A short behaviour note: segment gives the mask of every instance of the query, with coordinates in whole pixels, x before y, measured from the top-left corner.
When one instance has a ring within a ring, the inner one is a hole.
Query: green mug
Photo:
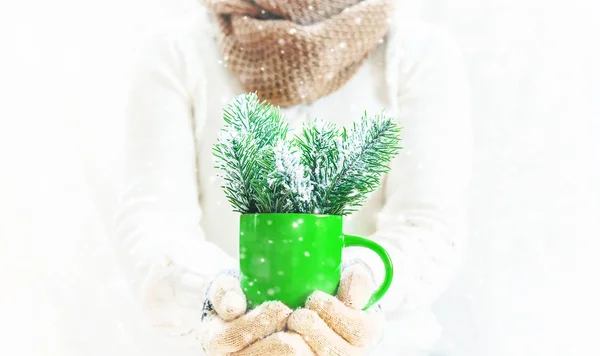
[[[341,276],[342,252],[343,247],[359,246],[371,249],[382,259],[385,269],[385,277],[383,282],[371,297],[364,309],[368,308],[379,301],[387,291],[393,279],[393,267],[391,259],[383,247],[369,239],[343,234],[343,216],[331,215],[277,213],[243,214],[240,218],[240,233],[239,256],[241,276],[241,285],[251,308],[266,301],[279,300],[292,309],[303,306],[307,298],[316,289],[335,296]]]

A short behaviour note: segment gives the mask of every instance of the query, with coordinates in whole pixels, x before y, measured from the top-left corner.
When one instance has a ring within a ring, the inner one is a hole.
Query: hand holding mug
[[[338,291],[337,298],[317,290],[308,298],[305,308],[296,309],[289,317],[287,324],[288,330],[299,334],[310,347],[314,355],[321,356],[354,356],[367,355],[366,350],[375,345],[381,338],[385,321],[380,308],[376,306],[366,310],[361,310],[369,301],[373,289],[373,280],[368,271],[361,263],[355,263],[344,268]]]
[[[390,286],[393,275],[392,263],[386,251],[378,244],[365,238],[343,234],[343,217],[334,215],[300,214],[244,214],[240,220],[240,262],[241,280],[227,275],[220,276],[209,288],[207,319],[204,335],[204,347],[209,355],[264,356],[273,352],[277,355],[359,355],[366,346],[378,337],[383,321],[376,308],[364,311],[378,302]],[[342,249],[351,246],[368,247],[380,256],[386,271],[384,281],[373,294],[367,270],[354,266],[342,270]],[[247,306],[252,310],[246,314]],[[292,309],[303,308],[292,313]],[[290,331],[283,331],[287,326]]]
[[[222,274],[213,281],[209,288],[203,318],[202,346],[208,356],[221,356],[225,355],[240,356],[259,355],[253,351],[261,349],[267,339],[270,344],[279,342],[283,344],[300,336],[272,336],[286,327],[287,320],[292,310],[280,302],[266,302],[247,313],[246,298],[240,287],[239,280],[232,275]],[[293,349],[294,353],[281,352],[277,355],[302,355]],[[279,352],[280,346],[274,349]],[[301,346],[309,347],[300,343]]]
[[[360,262],[344,267],[340,284],[336,298],[319,291],[314,292],[308,300],[305,308],[293,312],[280,302],[266,302],[246,314],[246,303],[237,278],[229,275],[221,275],[212,284],[209,290],[207,303],[209,307],[206,313],[203,346],[209,356],[229,355],[234,356],[343,356],[362,355],[368,346],[378,341],[381,335],[384,321],[379,308],[375,307],[365,311],[360,310],[368,301],[373,289],[372,278]]]

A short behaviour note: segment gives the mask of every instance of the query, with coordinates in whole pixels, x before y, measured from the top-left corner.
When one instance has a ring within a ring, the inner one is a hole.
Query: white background
[[[596,355],[599,316],[600,174],[600,58],[597,20],[600,7],[591,1],[477,0],[400,0],[401,10],[447,27],[460,42],[468,62],[474,95],[476,158],[471,203],[471,233],[469,253],[454,283],[434,308],[445,330],[435,355]],[[61,0],[53,1],[2,2],[0,6],[0,283],[0,355],[169,355],[137,322],[138,318],[113,261],[106,231],[115,201],[114,189],[119,173],[122,142],[122,111],[131,67],[143,38],[181,16],[192,16],[197,6],[194,0],[123,0],[87,1]]]

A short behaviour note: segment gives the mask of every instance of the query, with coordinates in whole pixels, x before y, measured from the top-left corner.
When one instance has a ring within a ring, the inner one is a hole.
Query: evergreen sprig
[[[382,176],[390,171],[389,163],[399,152],[399,135],[400,129],[396,122],[391,117],[381,114],[369,118],[366,113],[358,123],[354,123],[344,143],[343,149],[344,155],[343,165],[338,173],[330,182],[326,195],[328,206],[327,213],[334,215],[346,215],[354,211],[366,201],[368,194],[374,191],[379,187]]]
[[[395,120],[383,113],[370,118],[366,114],[349,130],[317,119],[305,125],[300,135],[288,140],[288,127],[278,109],[259,100],[256,94],[245,94],[235,98],[224,110],[225,125],[213,149],[216,166],[221,172],[222,186],[228,199],[235,211],[242,213],[315,213],[335,215],[346,215],[354,211],[366,201],[367,195],[378,188],[381,177],[389,171],[389,163],[399,151],[399,127]]]
[[[288,127],[279,109],[260,101],[255,93],[238,95],[223,111],[223,117],[226,124],[213,148],[213,154],[215,158],[215,167],[219,169],[223,182],[222,186],[229,201],[236,212],[245,213],[267,212],[271,209],[271,205],[265,205],[265,195],[269,194],[268,185],[265,177],[270,171],[265,167],[257,164],[268,148],[272,146],[274,142],[287,136]]]
[[[306,167],[301,163],[301,152],[289,141],[281,139],[272,147],[267,149],[263,160],[259,163],[267,173],[266,177],[269,190],[267,193],[273,201],[271,212],[306,212],[310,207],[312,196],[312,186],[308,176]]]
[[[250,136],[241,134],[233,129],[229,128],[223,131],[213,149],[216,167],[221,170],[220,176],[223,180],[222,186],[229,201],[235,211],[242,213],[256,211],[256,206],[254,200],[257,190],[255,184],[259,173],[254,167],[254,160],[258,152],[257,146],[253,141]]]
[[[307,124],[305,124],[301,135],[295,137],[294,143],[302,150],[302,162],[308,170],[310,179],[313,189],[313,198],[310,211],[314,213],[319,213],[326,214],[330,213],[330,205],[327,200],[328,199],[327,192],[331,184],[333,178],[339,173],[343,166],[344,162],[343,146],[347,136],[344,129],[340,129],[337,125],[329,122],[325,122],[319,119],[315,119]]]

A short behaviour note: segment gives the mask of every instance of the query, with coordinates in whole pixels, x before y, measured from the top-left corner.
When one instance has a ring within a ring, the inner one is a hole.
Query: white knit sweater
[[[222,124],[221,111],[224,104],[244,91],[227,69],[227,61],[219,54],[209,24],[201,18],[197,22],[152,41],[138,66],[131,94],[126,125],[126,147],[124,189],[116,223],[116,250],[134,292],[154,326],[186,344],[198,345],[197,334],[205,285],[220,270],[237,267],[237,240],[238,216],[233,213],[219,185],[211,155],[211,147]],[[403,126],[403,152],[393,161],[391,172],[361,210],[346,219],[345,232],[370,237],[386,247],[395,265],[395,280],[383,301],[390,325],[383,343],[403,355],[429,347],[438,331],[428,307],[445,290],[459,259],[466,238],[465,207],[471,160],[470,107],[467,75],[457,46],[444,31],[426,24],[399,20],[373,56],[351,80],[338,91],[311,104],[283,109],[291,125],[296,128],[306,120],[318,117],[348,126],[365,112],[376,113],[384,109],[398,118]],[[355,248],[348,253],[361,255],[381,279],[382,266],[374,254]]]

